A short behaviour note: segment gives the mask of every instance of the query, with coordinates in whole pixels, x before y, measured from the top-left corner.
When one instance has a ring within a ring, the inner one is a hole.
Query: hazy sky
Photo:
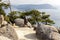
[[[56,5],[60,5],[60,0],[9,0],[12,2],[10,3],[14,5],[25,4],[47,4]]]

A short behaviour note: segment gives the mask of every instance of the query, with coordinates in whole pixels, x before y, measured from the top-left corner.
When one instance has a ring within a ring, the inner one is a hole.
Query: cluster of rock
[[[60,40],[60,35],[57,29],[53,26],[46,25],[40,24],[38,24],[38,27],[36,29],[36,34],[39,40]]]
[[[46,25],[42,24],[38,24],[38,27],[37,25],[33,25],[33,26],[36,30],[36,34],[39,40],[60,40],[60,33],[59,35],[60,29],[58,29],[53,26]],[[15,30],[12,25],[8,24],[4,19],[3,15],[0,15],[0,40],[18,40],[18,37],[15,31]],[[24,19],[23,19],[18,18],[14,20],[15,22],[14,27],[15,25],[15,24],[21,27],[22,27],[26,26],[24,24]],[[27,22],[27,26],[29,27],[33,27],[32,26],[30,22]]]
[[[18,40],[17,34],[16,34],[15,30],[12,25],[8,24],[4,19],[3,15],[0,15],[0,40]]]

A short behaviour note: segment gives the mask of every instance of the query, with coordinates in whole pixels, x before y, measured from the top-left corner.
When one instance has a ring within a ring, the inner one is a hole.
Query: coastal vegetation
[[[50,25],[54,24],[54,21],[50,19],[50,15],[46,14],[46,12],[41,12],[37,10],[33,10],[25,11],[19,12],[21,11],[11,11],[10,14],[9,12],[7,16],[4,10],[5,9],[6,9],[10,8],[10,4],[9,3],[7,4],[3,2],[1,1],[3,0],[0,0],[1,4],[0,2],[0,14],[4,15],[5,16],[5,20],[8,22],[14,23],[14,20],[17,18],[21,18],[25,20],[25,25],[27,20],[28,21],[32,24],[37,24],[35,23],[40,22],[46,25]]]
[[[37,10],[32,10],[23,12],[14,11],[9,13],[8,15],[10,22],[14,23],[14,20],[17,18],[21,18],[27,21],[24,22],[28,21],[32,24],[37,24],[35,23],[40,22],[46,25],[50,25],[54,24],[54,22],[51,18],[50,20],[50,15],[46,14],[46,12],[41,12]],[[26,23],[25,22],[25,24],[26,24]]]

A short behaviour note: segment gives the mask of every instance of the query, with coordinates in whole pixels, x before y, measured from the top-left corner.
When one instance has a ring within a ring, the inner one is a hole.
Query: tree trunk
[[[27,20],[25,16],[24,17],[24,24],[27,25]]]
[[[47,25],[48,24],[46,20],[45,25]]]

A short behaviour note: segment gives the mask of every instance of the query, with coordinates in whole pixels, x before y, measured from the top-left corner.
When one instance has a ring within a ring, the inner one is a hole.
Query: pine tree
[[[1,1],[3,0],[0,0],[0,14],[4,15],[5,17],[6,14],[4,10],[5,9],[7,9],[9,5],[10,4],[7,4],[3,2]]]

